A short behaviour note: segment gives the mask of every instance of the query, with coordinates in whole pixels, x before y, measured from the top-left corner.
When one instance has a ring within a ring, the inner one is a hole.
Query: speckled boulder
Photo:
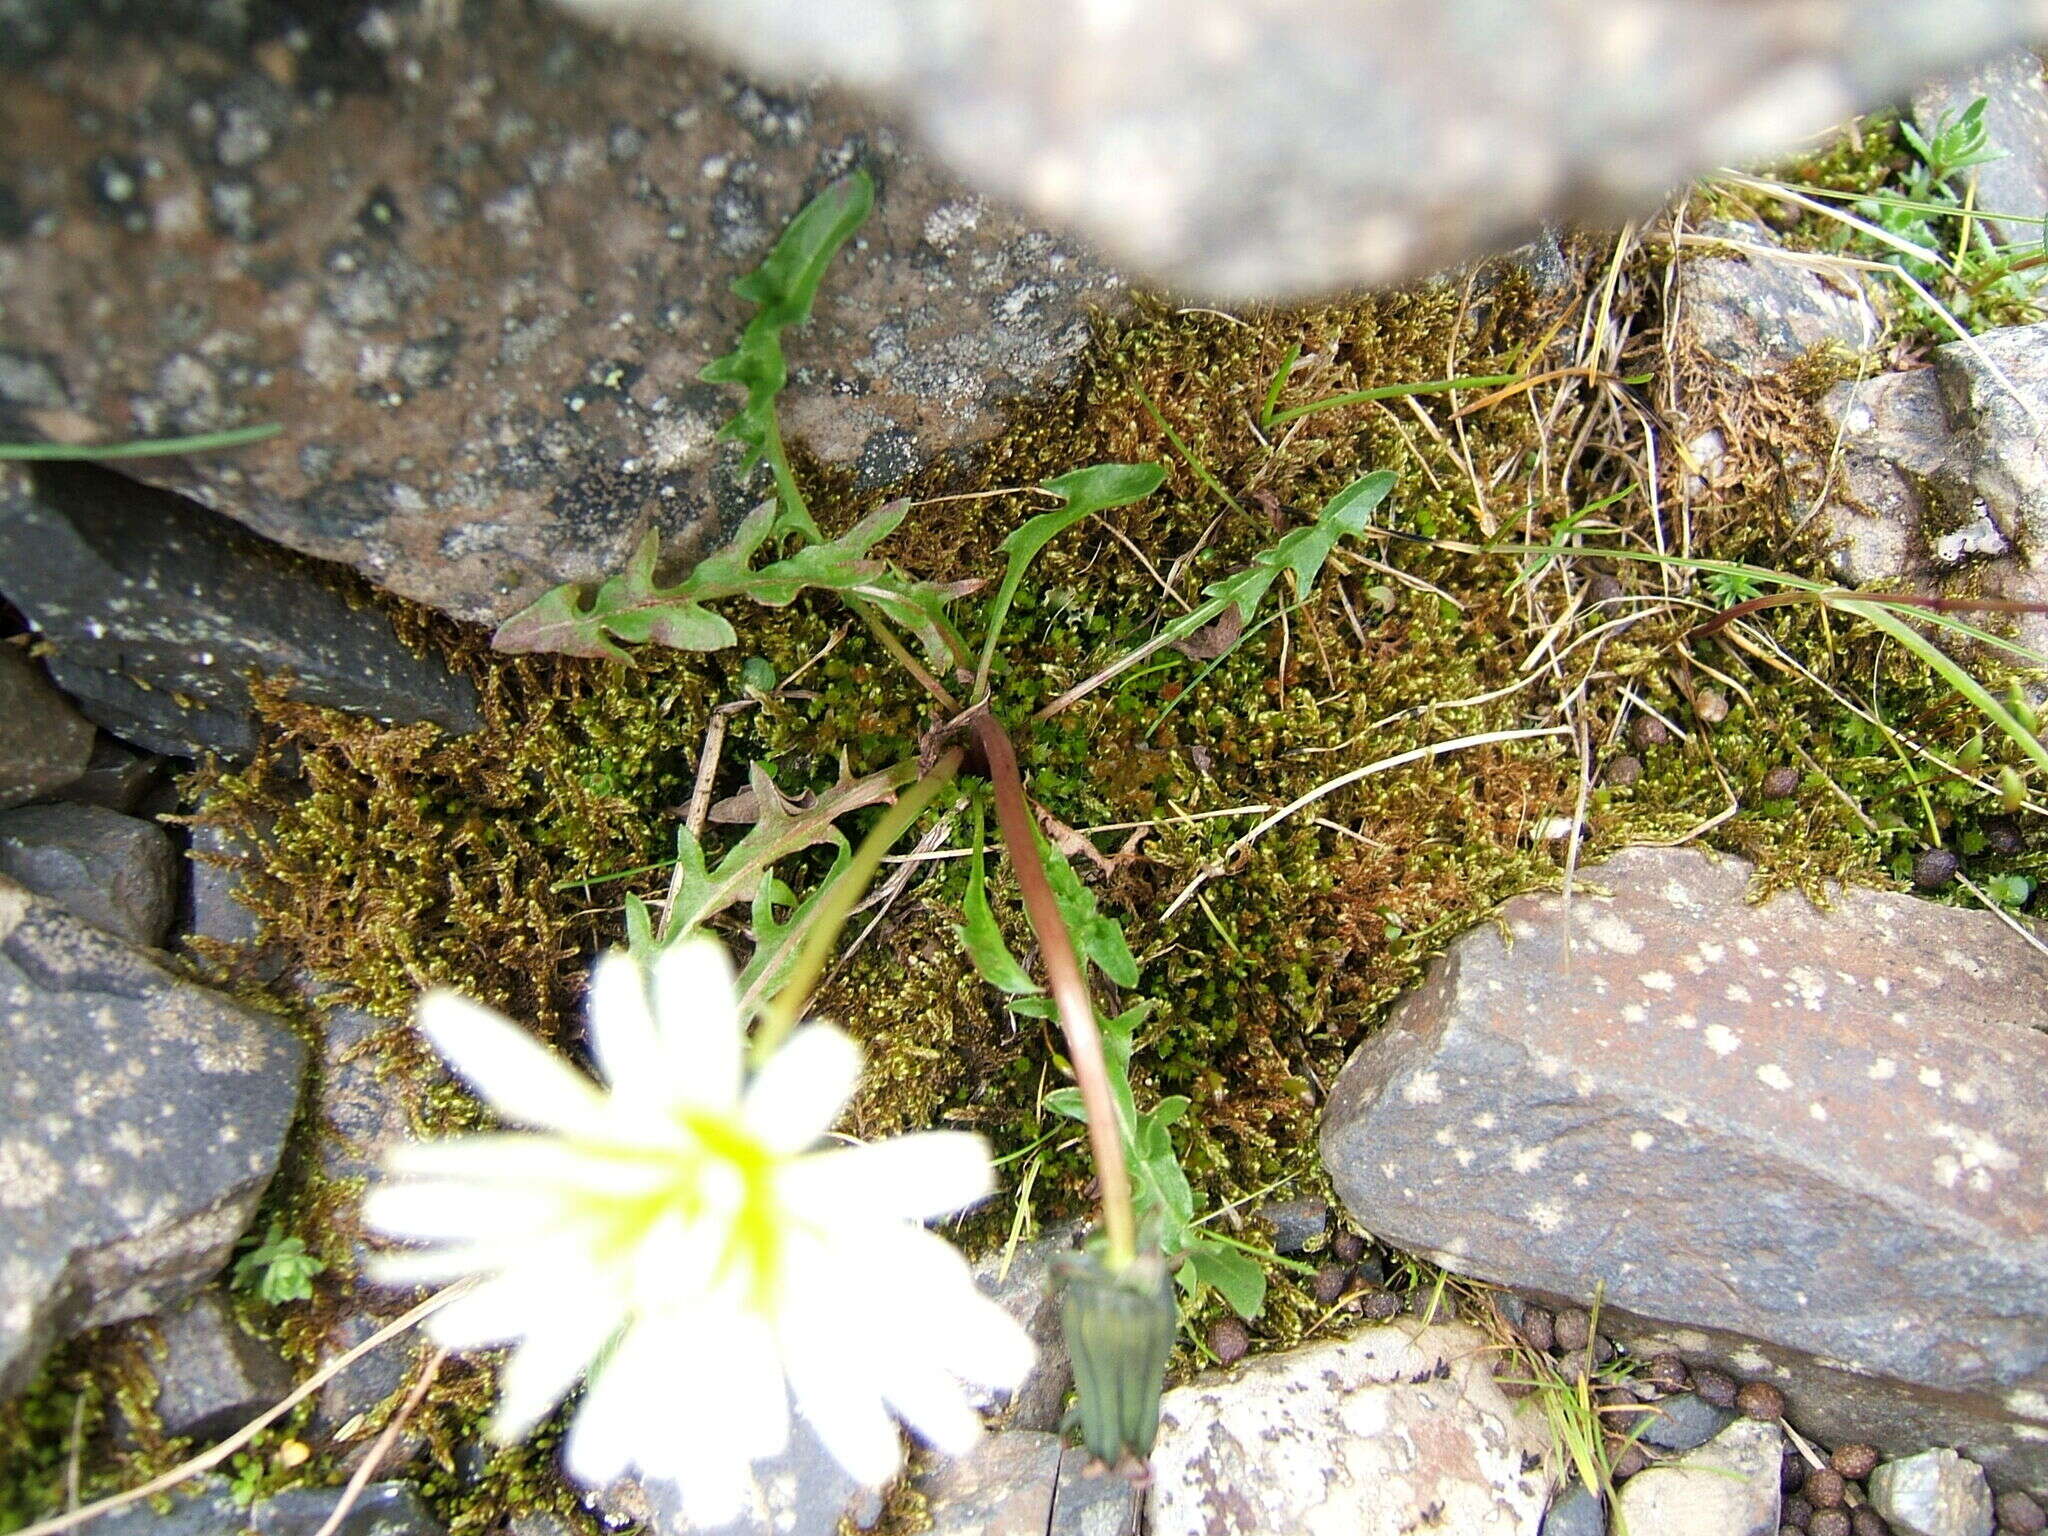
[[[1952,1444],[2022,1485],[2048,1481],[2048,1211],[2039,1180],[2048,1161],[2047,958],[1995,918],[1888,893],[1843,890],[1825,912],[1795,893],[1748,905],[1748,866],[1686,850],[1631,849],[1582,874],[1576,897],[1523,896],[1456,942],[1334,1084],[1322,1132],[1323,1158],[1352,1217],[1391,1244],[1427,1251],[1455,1269],[1587,1305],[1604,1286],[1603,1329],[1654,1352],[1715,1360],[1784,1389],[1793,1421],[1822,1442],[1865,1439],[1895,1453]]]
[[[1780,1526],[1783,1437],[1776,1423],[1739,1419],[1710,1441],[1669,1464],[1640,1472],[1622,1487],[1616,1505],[1627,1530],[1664,1536],[1777,1536]]]
[[[1550,1492],[1540,1468],[1544,1451],[1493,1380],[1489,1340],[1470,1325],[1410,1323],[1366,1328],[1346,1338],[1266,1356],[1170,1390],[1163,1399],[1148,1510],[1150,1530],[1175,1536],[1244,1536],[1256,1532],[1342,1532],[1349,1536],[1392,1536],[1425,1528],[1459,1532],[1461,1536],[1536,1536]]]
[[[468,619],[500,620],[557,583],[611,574],[651,525],[687,549],[753,503],[712,434],[743,397],[696,376],[738,338],[750,308],[729,291],[812,193],[857,164],[876,174],[878,209],[835,264],[809,329],[790,338],[789,435],[863,485],[880,486],[992,434],[1006,401],[1058,377],[1087,342],[1087,308],[1121,295],[1115,275],[932,169],[890,130],[834,97],[761,89],[702,58],[610,40],[551,7],[515,0],[176,7],[115,1],[0,11],[0,143],[35,147],[10,159],[0,200],[0,432],[83,439],[277,421],[281,437],[230,453],[128,465],[138,476],[188,491],[286,545],[360,568],[383,586]]]
[[[305,1050],[277,1021],[166,972],[146,955],[0,878],[0,1147],[0,1398],[20,1387],[49,1345],[76,1329],[152,1313],[190,1292],[225,1262],[274,1171],[295,1106]]]

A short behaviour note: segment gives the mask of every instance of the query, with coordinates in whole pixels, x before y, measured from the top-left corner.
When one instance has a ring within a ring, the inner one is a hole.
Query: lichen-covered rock
[[[1884,320],[1880,297],[1856,272],[1825,272],[1781,249],[1774,234],[1759,226],[1718,222],[1692,232],[1695,239],[1725,241],[1725,247],[1708,246],[1677,263],[1673,301],[1674,324],[1681,343],[1745,379],[1767,377],[1823,347],[1839,347],[1852,354],[1874,347],[1883,336]]]
[[[167,832],[155,823],[91,805],[62,803],[27,806],[0,814],[0,873],[88,922],[131,943],[147,947],[161,946],[175,907],[177,852]]]
[[[1783,1437],[1776,1423],[1742,1419],[1730,1425],[1712,1440],[1673,1463],[1639,1472],[1620,1488],[1616,1511],[1627,1530],[1666,1536],[1776,1536],[1780,1526]]]
[[[42,676],[40,670],[13,645],[0,643],[0,736],[0,810],[51,795],[76,781],[86,771],[94,741],[93,727]]]
[[[1429,1326],[1410,1323],[1367,1328],[1347,1338],[1268,1356],[1173,1389],[1163,1399],[1148,1511],[1151,1530],[1180,1536],[1245,1536],[1268,1532],[1343,1532],[1347,1536],[1393,1536],[1428,1526],[1478,1536],[1535,1536],[1550,1491],[1540,1470],[1544,1447],[1531,1437],[1492,1378],[1490,1345],[1480,1331],[1463,1324]]]
[[[1018,1430],[989,1435],[967,1456],[942,1459],[916,1482],[927,1503],[932,1536],[1046,1536],[1051,1524],[1054,1496],[1062,1460],[1062,1445],[1056,1433]]]
[[[2048,211],[2048,88],[2040,56],[2026,48],[2004,51],[1971,69],[1925,84],[1913,96],[1913,116],[1922,133],[1931,138],[1981,97],[1985,102],[1982,122],[1995,157],[1969,170],[1975,193],[1972,204],[1985,226],[2000,243],[2009,245],[2039,240],[2040,220]]]
[[[165,8],[122,0],[69,7],[31,50],[14,8],[0,11],[0,142],[38,146],[7,169],[0,234],[0,433],[83,439],[280,422],[280,437],[229,453],[129,463],[135,474],[189,492],[284,544],[357,567],[382,586],[468,619],[497,621],[561,582],[612,574],[651,526],[684,550],[713,538],[758,496],[733,483],[736,455],[712,436],[744,397],[696,375],[735,344],[751,308],[730,291],[812,193],[856,165],[871,169],[881,192],[870,223],[836,259],[808,329],[789,338],[788,436],[866,486],[880,486],[993,434],[1008,400],[1059,377],[1087,342],[1087,310],[1121,294],[1114,274],[936,171],[893,132],[834,96],[758,87],[706,59],[609,39],[551,8],[524,0]]]
[[[1948,1448],[1925,1451],[1880,1465],[1870,1474],[1869,1487],[1872,1506],[1898,1531],[1910,1536],[1990,1536],[1994,1522],[1994,1501],[1982,1468]]]
[[[2035,1170],[2048,1163],[2048,1037],[2039,1030],[2048,959],[1994,917],[1868,890],[1843,890],[1825,912],[1794,893],[1749,906],[1747,866],[1685,850],[1631,849],[1586,872],[1574,898],[1523,896],[1458,941],[1340,1074],[1326,1110],[1321,1149],[1339,1195],[1356,1221],[1394,1245],[1426,1251],[1457,1270],[1586,1304],[1604,1287],[1602,1327],[1645,1351],[1719,1360],[1786,1391],[1793,1421],[1821,1440],[1867,1440],[1895,1453],[1949,1443],[2026,1484],[2048,1477],[2048,1215]]]
[[[196,1288],[225,1262],[274,1171],[296,1102],[305,1049],[277,1021],[171,974],[147,956],[5,880],[0,882],[0,1161],[0,1398],[19,1387],[50,1344],[74,1330],[156,1312]]]
[[[1547,217],[1611,223],[1651,213],[1675,185],[1712,166],[1757,159],[1895,98],[1928,76],[2038,35],[2043,19],[2029,0],[1641,0],[1626,4],[1481,0],[1310,0],[1248,5],[1241,0],[1056,0],[1032,5],[970,0],[572,0],[581,10],[691,32],[757,68],[800,79],[816,72],[869,88],[910,111],[923,136],[978,183],[1091,233],[1140,272],[1213,295],[1269,298],[1400,281],[1524,239]]]
[[[387,721],[430,720],[458,732],[479,721],[473,685],[401,643],[388,618],[351,601],[304,562],[200,506],[92,467],[55,465],[33,472],[0,464],[0,592],[28,618],[49,648],[49,669],[89,715],[115,734],[166,753],[247,757],[257,741],[248,674],[289,675],[292,696]]]

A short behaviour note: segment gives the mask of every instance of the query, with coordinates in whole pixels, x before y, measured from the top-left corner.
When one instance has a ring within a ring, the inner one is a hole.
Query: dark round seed
[[[1327,1307],[1335,1304],[1343,1295],[1349,1283],[1350,1275],[1348,1268],[1342,1264],[1331,1263],[1319,1267],[1314,1280],[1314,1294],[1318,1304]]]
[[[1671,1393],[1683,1392],[1687,1389],[1690,1379],[1682,1359],[1678,1355],[1666,1353],[1652,1357],[1647,1363],[1643,1379],[1662,1390]]]
[[[1594,1364],[1606,1364],[1614,1358],[1617,1352],[1616,1347],[1610,1339],[1603,1335],[1594,1337],[1592,1344]]]
[[[1721,1371],[1708,1368],[1697,1368],[1692,1372],[1694,1392],[1702,1399],[1717,1408],[1730,1409],[1734,1408],[1738,1387],[1734,1379]]]
[[[2023,837],[2018,823],[2009,817],[2000,816],[1986,820],[1981,827],[1989,851],[2004,856],[2008,856],[2019,853],[2023,845]]]
[[[1849,1481],[1860,1481],[1868,1476],[1880,1462],[1880,1453],[1875,1447],[1867,1444],[1856,1443],[1837,1447],[1830,1456],[1829,1465]]]
[[[1995,1505],[1999,1527],[2021,1536],[2038,1536],[2048,1528],[2048,1513],[2039,1501],[2026,1492],[2012,1491],[1999,1496]]]
[[[1612,601],[1624,595],[1624,588],[1618,579],[1610,574],[1602,572],[1594,575],[1588,584],[1587,594],[1590,602],[1597,603]]]
[[[1851,1517],[1853,1536],[1891,1536],[1891,1527],[1871,1506],[1865,1505],[1853,1511]]]
[[[1781,1521],[1803,1531],[1809,1523],[1814,1512],[1811,1504],[1795,1495],[1784,1499],[1781,1504]]]
[[[1648,1465],[1647,1456],[1638,1444],[1629,1443],[1615,1456],[1611,1464],[1611,1476],[1615,1482],[1623,1481],[1641,1471]]]
[[[1924,851],[1915,859],[1912,870],[1912,879],[1915,886],[1928,890],[1937,889],[1948,883],[1957,873],[1960,861],[1951,850],[1937,848]]]
[[[1762,783],[1762,793],[1766,799],[1786,799],[1792,797],[1799,788],[1801,776],[1798,769],[1789,765],[1780,765],[1767,772]]]
[[[1520,1328],[1521,1335],[1532,1349],[1547,1353],[1556,1347],[1555,1319],[1552,1313],[1544,1308],[1532,1306],[1525,1309]]]
[[[1748,1418],[1767,1421],[1779,1419],[1783,1414],[1786,1406],[1782,1391],[1767,1383],[1753,1381],[1743,1385],[1738,1391],[1736,1398],[1736,1409]]]
[[[1554,1331],[1556,1348],[1567,1352],[1585,1349],[1591,1332],[1591,1320],[1588,1312],[1579,1308],[1564,1308],[1556,1314]]]
[[[1789,1451],[1784,1454],[1781,1464],[1781,1488],[1787,1496],[1793,1495],[1803,1482],[1808,1470],[1808,1464],[1798,1453]]]
[[[1603,783],[1615,787],[1626,787],[1638,781],[1642,775],[1643,767],[1640,759],[1632,755],[1623,754],[1610,759],[1602,774]]]
[[[1366,1240],[1358,1234],[1350,1231],[1340,1231],[1333,1239],[1331,1249],[1333,1257],[1338,1261],[1347,1265],[1355,1265],[1363,1258],[1366,1248]]]
[[[1828,1467],[1818,1467],[1809,1471],[1802,1485],[1801,1492],[1803,1497],[1818,1510],[1834,1509],[1843,1503],[1845,1494],[1845,1481],[1841,1474]]]
[[[1669,728],[1657,717],[1645,713],[1635,717],[1629,728],[1629,740],[1639,749],[1648,749],[1668,744],[1672,738]]]
[[[1361,1315],[1369,1321],[1386,1322],[1400,1315],[1403,1309],[1401,1298],[1386,1290],[1367,1290],[1356,1295],[1353,1303]]]
[[[1831,1508],[1816,1511],[1807,1528],[1808,1536],[1851,1536],[1851,1517],[1845,1509]]]
[[[1727,698],[1717,689],[1705,688],[1697,691],[1694,697],[1694,706],[1696,717],[1705,724],[1712,725],[1719,724],[1727,718],[1730,708]]]
[[[1221,1365],[1229,1367],[1244,1359],[1250,1351],[1250,1336],[1243,1322],[1235,1318],[1226,1318],[1212,1325],[1208,1331],[1207,1343]]]

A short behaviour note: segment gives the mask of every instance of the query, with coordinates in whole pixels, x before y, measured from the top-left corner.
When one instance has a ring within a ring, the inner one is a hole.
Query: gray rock
[[[1472,1326],[1401,1323],[1363,1329],[1346,1338],[1256,1358],[1229,1371],[1174,1388],[1163,1399],[1148,1511],[1151,1530],[1205,1536],[1233,1533],[1325,1530],[1379,1536],[1433,1526],[1474,1536],[1534,1535],[1550,1491],[1540,1469],[1545,1450],[1493,1381],[1487,1338]]]
[[[86,771],[95,736],[92,727],[43,676],[39,668],[14,645],[0,643],[0,758],[0,810],[51,795],[73,783]]]
[[[1121,1472],[1095,1465],[1092,1457],[1081,1449],[1069,1447],[1062,1450],[1047,1536],[1136,1536],[1142,1517],[1145,1499],[1139,1486]]]
[[[1973,205],[2001,245],[2038,242],[2042,225],[2037,221],[2048,212],[2048,84],[2044,84],[2041,58],[2028,50],[2016,49],[2000,53],[1972,70],[1925,85],[1913,96],[1913,116],[1919,129],[1931,138],[1947,115],[1962,113],[1978,96],[1986,99],[1983,123],[1991,144],[2002,156],[1961,175],[1977,183]]]
[[[1882,1464],[1872,1472],[1868,1485],[1872,1505],[1896,1530],[1908,1536],[1990,1536],[1994,1522],[1994,1501],[1982,1468],[1949,1449],[1935,1449]]]
[[[0,879],[0,1080],[9,1086],[0,1106],[0,1399],[19,1387],[49,1344],[78,1329],[156,1312],[197,1287],[226,1261],[275,1169],[296,1102],[305,1048],[275,1020],[171,974],[146,955]]]
[[[245,6],[175,6],[146,25],[96,24],[93,6],[29,68],[0,69],[0,98],[50,124],[98,121],[97,134],[52,130],[13,189],[31,214],[0,234],[0,283],[8,356],[47,365],[0,371],[0,430],[73,439],[281,422],[280,437],[229,453],[126,463],[141,478],[187,492],[289,547],[355,566],[381,586],[470,620],[500,621],[556,584],[611,575],[653,526],[681,557],[714,541],[759,497],[736,478],[737,453],[713,435],[744,397],[695,376],[735,344],[752,309],[730,291],[812,193],[856,165],[873,170],[881,193],[872,219],[835,261],[808,329],[790,335],[784,431],[819,459],[874,486],[967,449],[998,431],[1008,402],[1063,378],[1088,342],[1090,308],[1120,301],[1122,281],[1073,243],[1053,239],[933,168],[901,134],[832,94],[758,86],[709,59],[612,41],[541,3],[471,0],[457,26],[441,0],[394,0],[355,12],[315,6],[293,31]],[[192,119],[259,94],[273,101],[259,155],[232,167]],[[128,200],[111,207],[94,170],[113,154],[136,166]],[[158,87],[110,97],[108,82],[138,79]]]
[[[1521,897],[1458,942],[1347,1066],[1331,1093],[1321,1144],[1338,1193],[1361,1226],[1460,1271],[1586,1305],[1604,1280],[1603,1328],[1642,1353],[1722,1360],[1787,1392],[1792,1420],[1820,1439],[1868,1440],[1893,1453],[1952,1443],[2023,1484],[2048,1475],[2048,1338],[2043,1205],[2027,1171],[2048,1161],[2048,1137],[2036,1109],[2048,1096],[2048,1039],[2036,1027],[2048,962],[1995,918],[1885,893],[1843,890],[1825,913],[1794,894],[1747,905],[1748,868],[1690,851],[1633,849],[1587,872],[1577,898]]]
[[[1304,1197],[1291,1200],[1267,1203],[1258,1208],[1254,1215],[1265,1222],[1271,1234],[1274,1250],[1282,1255],[1294,1255],[1322,1248],[1327,1235],[1330,1204],[1320,1198]]]
[[[385,1482],[366,1485],[335,1531],[334,1536],[443,1536],[445,1527],[429,1512],[414,1488],[402,1482]],[[288,1490],[255,1504],[249,1520],[258,1536],[317,1536],[343,1496],[343,1488]]]
[[[209,1477],[184,1484],[164,1496],[164,1506],[148,1499],[99,1517],[82,1528],[96,1536],[240,1536],[248,1530],[248,1511],[233,1499],[227,1478]]]
[[[1547,217],[1606,225],[1652,212],[1677,184],[1714,165],[1756,160],[1896,97],[1928,76],[2026,38],[2043,24],[2026,0],[1648,0],[1618,5],[1504,5],[1492,0],[1323,0],[1248,8],[1231,0],[1133,0],[1110,9],[1079,0],[1020,7],[993,0],[572,0],[586,12],[678,28],[782,79],[822,73],[878,93],[974,182],[1091,234],[1137,271],[1208,296],[1274,298],[1401,281],[1528,238]]]
[[[1638,1439],[1645,1445],[1669,1452],[1689,1451],[1711,1440],[1730,1424],[1737,1415],[1727,1410],[1716,1407],[1693,1393],[1681,1393],[1658,1400],[1652,1407]]]
[[[1059,1427],[1073,1379],[1072,1363],[1065,1344],[1053,1282],[1052,1262],[1060,1253],[1072,1250],[1076,1226],[1058,1227],[1007,1255],[1000,1249],[977,1262],[973,1270],[977,1285],[1018,1322],[1038,1349],[1032,1368],[1013,1395],[976,1389],[968,1397],[978,1412],[1001,1414],[1004,1427],[1015,1430],[1054,1430]]]
[[[275,1346],[246,1332],[219,1290],[208,1288],[186,1303],[151,1318],[145,1337],[158,1390],[152,1410],[165,1435],[210,1444],[237,1429],[286,1395],[295,1383],[292,1370]]]
[[[1854,273],[1827,273],[1785,258],[1773,233],[1758,226],[1715,222],[1694,232],[1700,237],[1727,241],[1728,254],[1691,254],[1677,266],[1675,287],[1676,326],[1683,340],[1734,373],[1753,380],[1774,373],[1823,347],[1836,346],[1853,353],[1868,351],[1883,337],[1884,319],[1877,295]]]
[[[309,1430],[317,1445],[335,1450],[346,1465],[365,1454],[400,1403],[420,1357],[421,1346],[417,1335],[407,1334],[371,1351],[334,1375],[317,1391]],[[322,1366],[367,1340],[390,1320],[365,1308],[345,1311],[329,1325],[320,1343],[318,1366]],[[392,1447],[385,1465],[394,1466],[407,1462],[425,1442],[410,1424]]]
[[[143,753],[103,733],[96,738],[84,773],[61,791],[61,799],[124,813],[133,813],[164,777],[165,759],[153,754]]]
[[[92,805],[62,803],[23,807],[0,814],[0,873],[95,926],[145,948],[162,945],[172,917],[176,895],[177,854],[171,838],[160,825]]]
[[[386,617],[351,602],[310,567],[193,503],[91,467],[51,466],[34,473],[0,465],[0,589],[51,645],[50,670],[94,719],[118,736],[173,755],[247,756],[257,743],[247,673],[292,674],[292,696],[384,720],[430,720],[457,732],[478,722],[474,687],[401,644]]]
[[[594,1505],[612,1523],[630,1519],[648,1526],[649,1536],[838,1536],[844,1519],[860,1530],[872,1529],[883,1513],[879,1494],[854,1482],[825,1449],[802,1416],[792,1416],[789,1445],[781,1456],[754,1465],[755,1492],[749,1509],[728,1523],[712,1528],[687,1519],[675,1485],[630,1474],[595,1494]]]
[[[1644,1470],[1622,1485],[1617,1498],[1616,1515],[1627,1530],[1665,1536],[1777,1536],[1781,1503],[1782,1434],[1775,1423],[1744,1419],[1733,1423],[1714,1439],[1674,1463]]]
[[[1013,1430],[986,1436],[974,1451],[960,1458],[944,1458],[916,1483],[928,1502],[932,1536],[1046,1536],[1052,1521],[1055,1488],[1060,1479],[1062,1452],[1059,1436],[1048,1432]]]
[[[1574,1480],[1554,1501],[1545,1515],[1539,1536],[1606,1536],[1608,1526],[1605,1509],[1599,1497],[1580,1482]]]

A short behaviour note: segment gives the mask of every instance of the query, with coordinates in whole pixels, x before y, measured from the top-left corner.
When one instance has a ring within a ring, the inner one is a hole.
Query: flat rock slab
[[[166,1438],[190,1438],[204,1445],[222,1439],[283,1398],[293,1387],[293,1371],[276,1346],[247,1332],[236,1317],[234,1307],[218,1287],[209,1287],[186,1303],[166,1310],[139,1327],[147,1361],[159,1387],[149,1410]]]
[[[0,878],[0,1200],[0,1399],[22,1385],[47,1347],[74,1330],[152,1313],[192,1291],[227,1260],[272,1174],[294,1112],[306,1050],[277,1021],[171,974],[140,952]]]
[[[162,752],[189,757],[212,751],[235,759],[251,755],[258,739],[248,675],[288,678],[292,697],[391,722],[432,721],[453,732],[474,728],[479,718],[473,685],[400,642],[389,618],[353,600],[315,567],[188,500],[89,466],[52,465],[33,472],[0,463],[0,593],[27,617],[47,647],[50,672],[92,718],[118,736]]]
[[[1872,1505],[1894,1528],[1911,1536],[1991,1536],[1996,1506],[1982,1469],[1948,1448],[1930,1450],[1878,1466],[1869,1478]]]
[[[1742,1419],[1676,1462],[1640,1472],[1620,1487],[1617,1510],[1627,1530],[1660,1536],[1776,1536],[1780,1528],[1783,1437],[1776,1423]]]
[[[7,808],[56,793],[77,781],[87,770],[94,742],[94,729],[44,677],[40,668],[12,644],[0,644],[0,771],[0,808]]]
[[[614,573],[650,526],[685,549],[717,538],[753,500],[712,435],[744,397],[696,376],[735,343],[752,309],[729,291],[812,194],[857,165],[877,176],[877,212],[835,262],[808,330],[791,334],[785,433],[865,486],[880,486],[994,433],[1005,401],[1059,378],[1087,344],[1089,308],[1121,297],[1116,275],[935,171],[889,130],[837,98],[756,87],[704,59],[608,39],[544,4],[399,2],[371,7],[59,7],[47,29],[1,17],[0,141],[36,147],[8,170],[0,231],[0,300],[9,318],[0,358],[0,440],[12,432],[79,440],[281,422],[280,437],[236,452],[128,465],[153,482],[188,491],[289,547],[356,566],[382,586],[467,619],[501,620],[556,584]]]
[[[1365,1228],[1462,1271],[1587,1304],[1604,1285],[1603,1325],[1773,1380],[1791,1397],[1793,1420],[1825,1440],[1838,1400],[1877,1414],[1839,1427],[1894,1452],[1955,1443],[2024,1484],[2048,1481],[2048,1124],[2048,1038],[2041,1033],[2048,960],[1994,918],[1887,893],[1846,890],[1825,913],[1795,894],[1747,905],[1748,867],[1685,850],[1631,849],[1586,872],[1577,897],[1520,897],[1457,943],[1339,1075],[1325,1118],[1321,1150],[1342,1201]]]
[[[1454,1530],[1464,1536],[1536,1536],[1550,1490],[1541,1469],[1545,1448],[1527,1429],[1493,1380],[1487,1337],[1468,1325],[1408,1323],[1366,1328],[1344,1339],[1265,1356],[1170,1391],[1163,1398],[1147,1521],[1154,1536],[1260,1536],[1277,1531],[1324,1536],[1393,1536],[1422,1529]]]
[[[177,853],[169,834],[158,824],[97,806],[67,803],[23,807],[0,814],[0,873],[90,923],[133,944],[154,948],[163,942],[176,901]]]

